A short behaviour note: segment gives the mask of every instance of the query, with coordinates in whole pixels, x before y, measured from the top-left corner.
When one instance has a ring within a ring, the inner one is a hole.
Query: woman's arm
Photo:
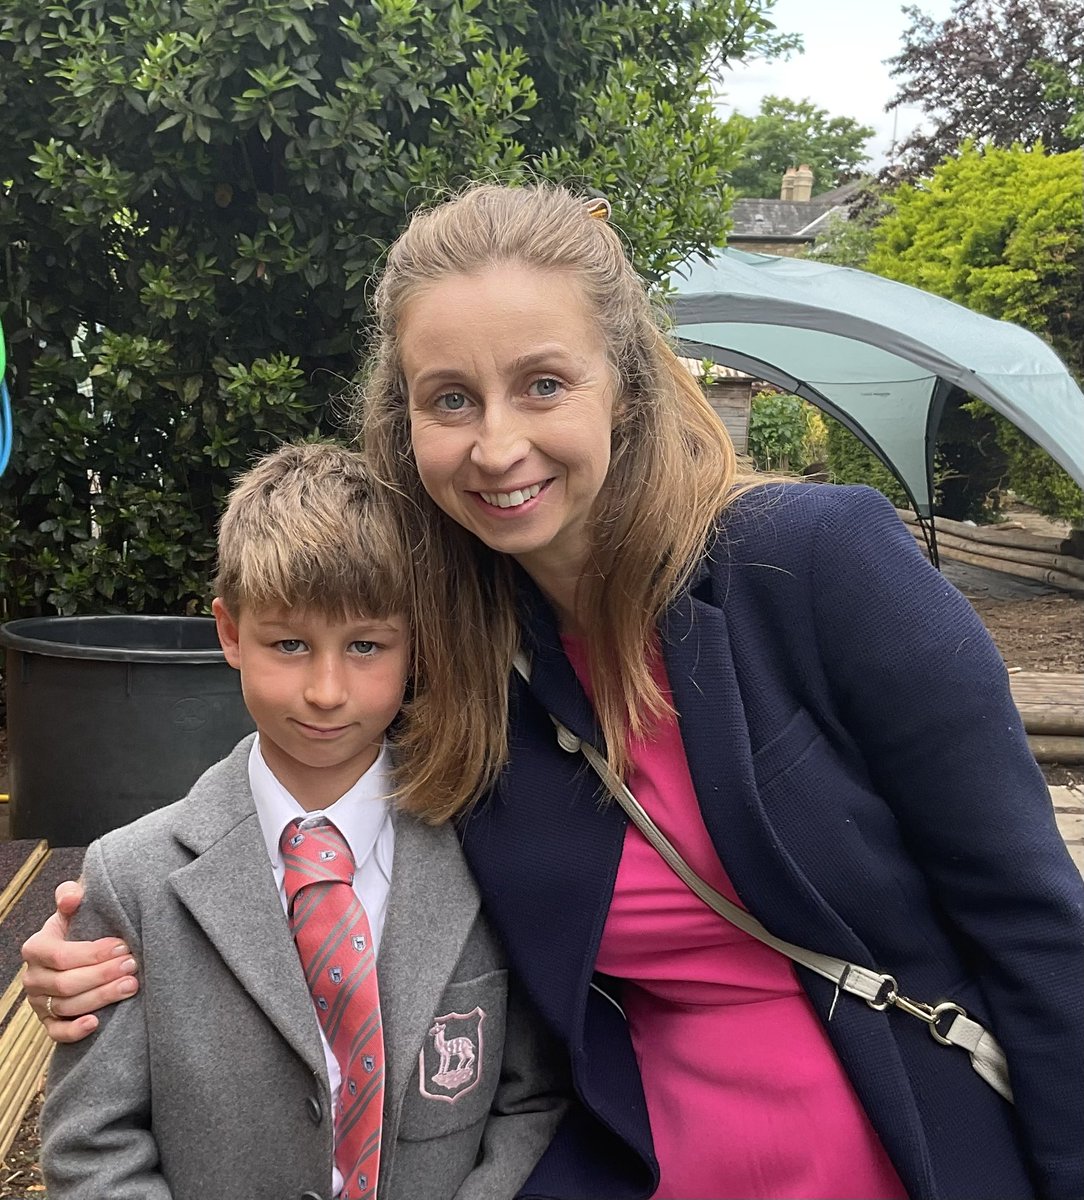
[[[22,956],[27,965],[22,984],[32,1008],[51,1038],[58,1043],[77,1043],[98,1028],[99,1020],[93,1012],[130,997],[137,992],[136,964],[126,943],[117,937],[101,937],[93,941],[67,941],[71,924],[85,896],[82,883],[65,881],[56,888],[56,912],[22,945]],[[46,1008],[50,996],[52,1017]]]
[[[845,726],[861,748],[878,791],[888,802],[943,912],[970,949],[976,975],[990,1009],[993,1031],[1007,1052],[1017,1112],[1044,1196],[1084,1196],[1079,1116],[1084,1109],[1084,1021],[1078,999],[1084,987],[1084,886],[1057,830],[1048,791],[1031,755],[997,649],[966,599],[923,560],[912,537],[884,498],[871,492],[846,490],[828,512],[811,547],[818,648]]]

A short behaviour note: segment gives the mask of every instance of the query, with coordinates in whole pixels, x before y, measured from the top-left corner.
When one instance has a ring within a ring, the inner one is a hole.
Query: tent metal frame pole
[[[941,569],[934,511],[934,490],[936,438],[947,402],[955,385],[944,377],[938,377],[930,399],[924,436],[924,444],[926,456],[926,468],[928,519],[924,519],[916,508],[916,515],[925,540],[931,563],[937,570]]]

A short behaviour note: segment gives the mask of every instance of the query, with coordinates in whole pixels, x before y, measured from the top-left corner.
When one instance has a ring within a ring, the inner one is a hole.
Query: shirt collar
[[[260,740],[257,734],[250,751],[248,766],[249,781],[265,845],[272,864],[277,868],[282,866],[280,841],[283,830],[292,820],[310,818],[321,815],[333,822],[348,843],[358,869],[372,856],[388,882],[391,878],[391,854],[388,839],[380,836],[391,819],[390,794],[391,790],[390,761],[386,743],[381,748],[374,763],[346,793],[326,809],[307,812],[281,783],[268,766],[260,750]]]

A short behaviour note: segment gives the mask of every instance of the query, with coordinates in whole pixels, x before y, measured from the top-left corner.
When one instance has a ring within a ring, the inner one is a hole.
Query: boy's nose
[[[317,662],[310,673],[305,690],[305,700],[316,707],[328,709],[338,707],[346,701],[346,689],[342,670],[337,664]]]

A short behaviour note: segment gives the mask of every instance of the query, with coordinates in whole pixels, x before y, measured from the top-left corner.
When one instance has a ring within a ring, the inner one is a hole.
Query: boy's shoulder
[[[133,822],[104,834],[96,844],[106,862],[113,866],[159,878],[177,859],[177,865],[189,860],[205,838],[211,842],[224,830],[255,814],[248,774],[248,758],[255,735],[251,733],[241,740],[230,754],[204,771],[182,799],[146,814]]]

